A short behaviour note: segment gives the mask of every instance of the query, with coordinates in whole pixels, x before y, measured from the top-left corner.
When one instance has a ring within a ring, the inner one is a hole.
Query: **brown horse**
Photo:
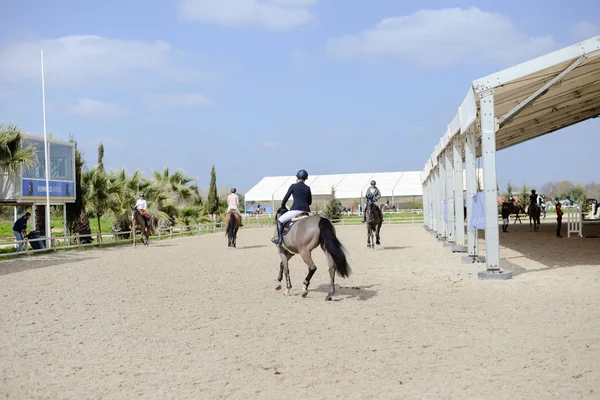
[[[349,277],[351,270],[347,261],[344,249],[336,235],[335,228],[329,219],[320,216],[312,215],[297,220],[295,224],[283,238],[282,244],[276,246],[281,259],[276,290],[280,290],[284,273],[286,278],[286,289],[285,294],[289,296],[292,287],[289,272],[289,259],[299,253],[308,268],[308,274],[304,280],[301,293],[302,297],[306,297],[311,279],[317,268],[311,256],[311,252],[320,245],[325,254],[329,265],[330,287],[325,300],[331,301],[335,291],[334,279],[336,271],[340,277]],[[288,210],[282,207],[277,211],[275,221]]]
[[[228,247],[236,247],[236,243],[237,233],[239,229],[241,222],[241,216],[234,210],[230,210],[225,217],[226,234],[228,237]]]
[[[153,225],[152,221],[148,221],[144,215],[135,207],[133,207],[132,224],[133,247],[136,247],[136,231],[139,230],[142,236],[144,245],[149,245],[149,237],[155,234]]]
[[[541,213],[539,205],[536,203],[532,203],[534,204],[529,205],[527,212],[530,218],[530,231],[532,231],[532,222],[533,224],[533,231],[537,232],[539,231],[540,221],[540,215]]]

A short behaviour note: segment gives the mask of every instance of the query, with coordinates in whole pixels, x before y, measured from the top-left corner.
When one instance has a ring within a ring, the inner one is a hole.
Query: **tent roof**
[[[422,187],[419,179],[420,171],[411,171],[409,172],[364,173],[350,174],[335,174],[310,176],[306,183],[310,186],[313,196],[330,195],[332,186],[336,189],[336,197],[341,199],[362,198],[372,179],[376,180],[382,196],[422,196]],[[295,176],[281,176],[279,177],[265,177],[245,194],[245,201],[279,201],[283,199],[290,185],[296,181]]]
[[[423,169],[422,181],[428,177],[430,172],[437,164],[437,158],[456,134],[463,134],[473,126],[479,145],[481,134],[478,119],[480,95],[493,89],[495,113],[499,126],[496,136],[496,149],[501,150],[600,115],[600,35],[584,41],[475,80],[472,84],[455,117],[448,127]],[[481,156],[481,148],[478,144],[477,156]]]

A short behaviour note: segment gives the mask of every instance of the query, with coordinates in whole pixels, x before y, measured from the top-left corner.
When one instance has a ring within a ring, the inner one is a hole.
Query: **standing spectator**
[[[511,208],[510,210],[509,205],[507,202],[503,202],[501,212],[503,223],[503,232],[508,232],[507,229],[509,225],[509,219]]]
[[[563,212],[562,209],[561,204],[557,196],[555,199],[555,203],[557,218],[557,237],[563,238],[560,234],[561,229]]]
[[[30,212],[26,212],[23,216],[16,220],[13,226],[13,233],[17,241],[22,241],[18,243],[17,252],[23,251],[24,244],[22,242],[26,233],[28,219],[32,216]]]

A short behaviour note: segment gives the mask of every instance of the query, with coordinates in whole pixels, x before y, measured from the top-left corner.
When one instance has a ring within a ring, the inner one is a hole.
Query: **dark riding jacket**
[[[282,207],[286,207],[285,206],[290,196],[293,195],[293,204],[290,210],[294,210],[310,212],[310,206],[312,203],[312,195],[310,187],[302,181],[299,182],[292,184],[289,188],[282,202]]]
[[[367,194],[371,193],[373,196],[373,201],[376,202],[381,198],[381,194],[378,188],[376,187],[373,191],[371,187],[369,187],[366,192],[366,194]]]

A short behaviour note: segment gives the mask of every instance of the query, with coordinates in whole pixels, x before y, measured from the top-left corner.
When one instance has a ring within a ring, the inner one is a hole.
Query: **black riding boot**
[[[282,223],[279,221],[277,221],[277,232],[278,236],[277,238],[272,240],[273,243],[279,245],[282,243],[283,229],[283,223]]]

